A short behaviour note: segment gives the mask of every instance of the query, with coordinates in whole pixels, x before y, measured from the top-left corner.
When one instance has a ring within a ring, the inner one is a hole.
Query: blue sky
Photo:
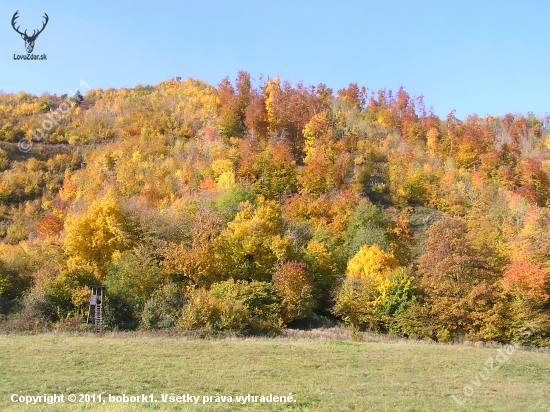
[[[45,91],[62,94],[78,88],[81,80],[92,87],[132,87],[138,84],[155,84],[175,76],[198,78],[216,86],[226,75],[234,80],[239,70],[249,71],[254,79],[278,76],[293,83],[303,81],[305,85],[323,83],[336,90],[353,82],[375,91],[381,88],[396,90],[402,85],[410,95],[423,95],[425,104],[443,118],[453,109],[459,118],[475,113],[481,116],[533,112],[540,115],[550,112],[550,1],[441,1],[413,0],[357,1],[352,0],[324,1],[280,0],[276,2],[257,0],[110,1],[98,0],[92,2],[16,1],[4,0],[0,5],[0,89],[7,93],[22,91],[39,94]],[[40,27],[44,11],[51,17],[48,26],[36,41],[34,54],[47,54],[47,61],[14,61],[13,54],[25,54],[24,42],[11,26],[11,17],[19,9],[18,25],[30,32]]]

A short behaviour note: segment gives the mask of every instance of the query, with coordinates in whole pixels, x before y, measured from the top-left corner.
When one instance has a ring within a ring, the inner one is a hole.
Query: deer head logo
[[[25,42],[25,46],[28,54],[33,52],[35,42],[39,34],[43,31],[47,24],[49,20],[48,16],[45,12],[45,22],[43,22],[43,26],[39,31],[34,30],[31,36],[27,35],[27,30],[24,32],[19,31],[19,26],[15,28],[16,20],[18,17],[18,11],[12,16],[12,26],[17,33],[21,35],[21,36]]]

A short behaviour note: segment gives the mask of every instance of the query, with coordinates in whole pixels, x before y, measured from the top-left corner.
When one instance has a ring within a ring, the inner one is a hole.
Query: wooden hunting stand
[[[102,312],[105,287],[101,286],[91,286],[91,291],[89,308],[87,317],[86,324],[89,324],[90,315],[93,309],[94,317],[94,324],[95,326],[94,331],[97,333],[101,333],[103,330],[103,314]]]

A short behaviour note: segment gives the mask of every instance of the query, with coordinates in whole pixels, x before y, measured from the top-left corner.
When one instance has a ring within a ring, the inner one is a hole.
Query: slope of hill
[[[550,269],[550,142],[546,117],[515,115],[440,119],[424,106],[421,98],[412,98],[403,90],[371,93],[355,84],[336,92],[321,84],[317,86],[292,85],[274,77],[253,87],[248,73],[240,72],[235,82],[225,78],[216,88],[196,79],[166,81],[158,85],[116,90],[94,89],[75,96],[0,94],[0,308],[3,329],[22,329],[45,325],[61,327],[81,323],[88,306],[89,284],[108,286],[107,325],[118,329],[178,327],[185,329],[230,330],[246,333],[277,333],[283,325],[318,321],[320,316],[337,316],[353,327],[446,341],[461,338],[508,342],[513,339],[539,345],[549,342],[548,293]],[[527,323],[538,325],[529,337],[520,334]]]

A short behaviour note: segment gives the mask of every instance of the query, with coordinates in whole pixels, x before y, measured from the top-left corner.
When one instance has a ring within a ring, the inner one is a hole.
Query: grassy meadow
[[[479,411],[550,411],[550,354],[523,350],[511,354],[498,370],[478,387],[471,382],[487,366],[486,361],[498,355],[498,348],[399,341],[358,342],[336,339],[315,339],[304,337],[200,340],[135,334],[131,335],[117,334],[98,337],[92,335],[45,334],[41,335],[4,335],[0,337],[0,410],[31,411],[105,411],[177,410],[190,411]],[[157,403],[74,403],[66,403],[31,405],[15,404],[10,401],[11,394],[25,395],[87,393],[121,395],[153,394]],[[291,403],[251,403],[242,405],[234,401],[237,395],[270,395],[292,395],[296,401]],[[202,398],[196,406],[185,403],[162,403],[161,394],[191,394]],[[233,396],[233,403],[203,403],[202,395]],[[461,407],[451,398],[464,399],[463,388],[469,384],[475,391]]]

